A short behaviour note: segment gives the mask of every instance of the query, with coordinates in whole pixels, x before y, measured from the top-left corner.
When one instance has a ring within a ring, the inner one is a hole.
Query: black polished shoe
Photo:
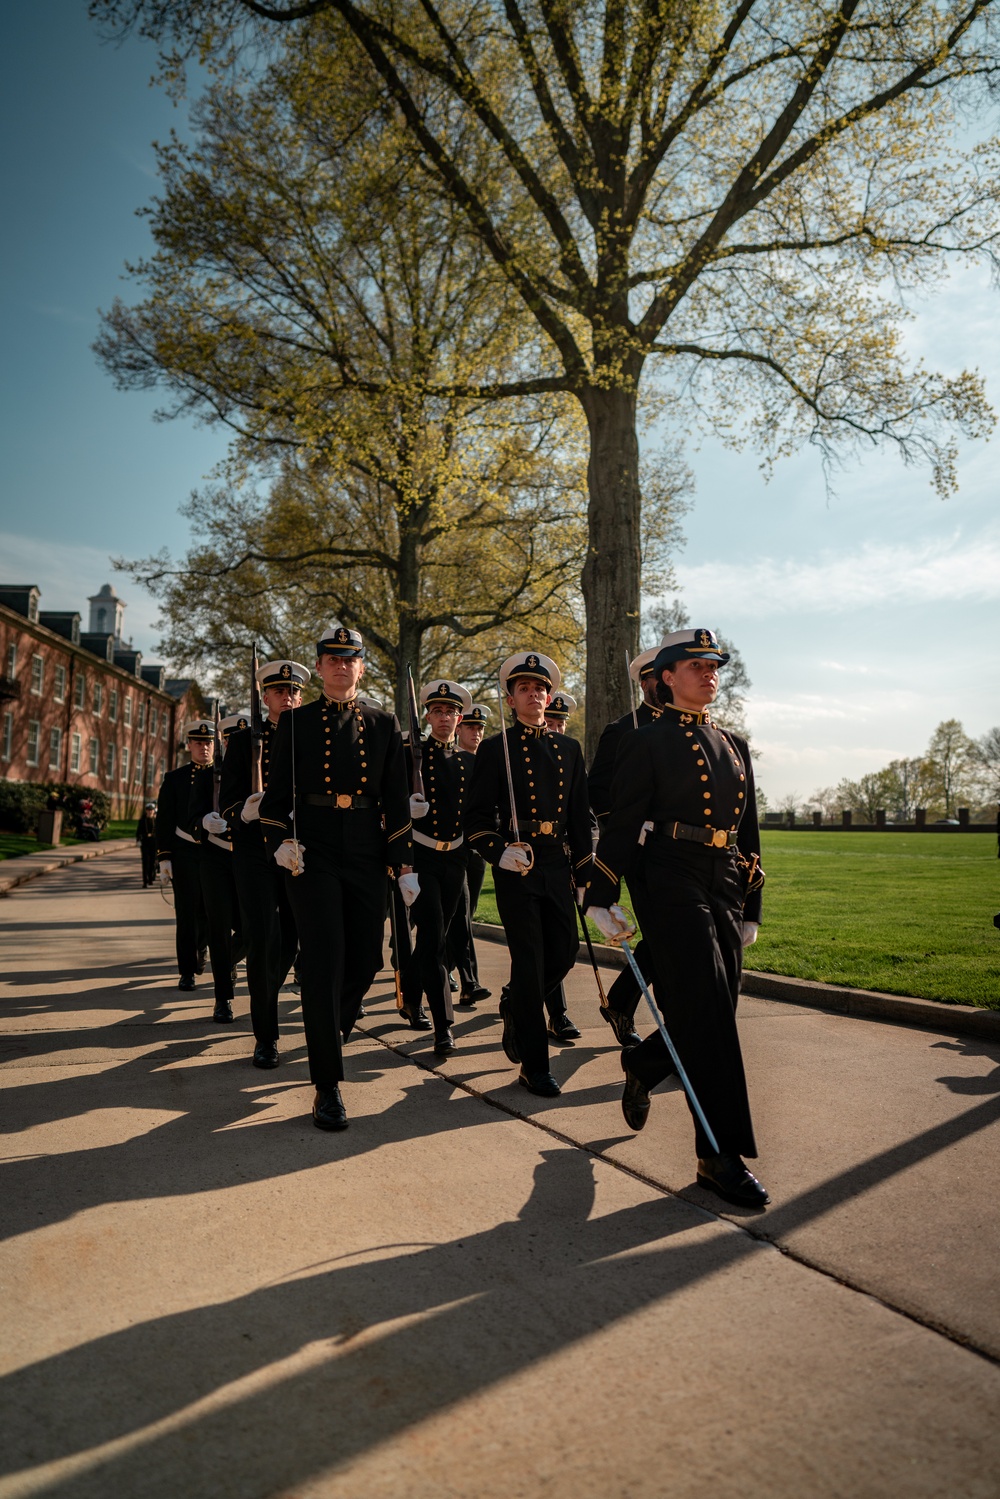
[[[558,1042],[563,1043],[571,1042],[581,1037],[581,1031],[571,1020],[566,1012],[548,1020],[548,1034]]]
[[[453,974],[449,972],[448,977],[449,988],[451,993],[457,993],[459,990],[459,985]]]
[[[622,1052],[621,1057],[622,1066],[625,1076],[625,1083],[621,1103],[623,1115],[627,1125],[636,1132],[641,1131],[647,1122],[650,1106],[649,1093],[645,1085],[629,1071],[628,1064],[629,1048]]]
[[[600,1008],[600,1013],[604,1021],[611,1025],[619,1045],[623,1048],[639,1045],[642,1040],[634,1028],[634,1018],[609,1006]]]
[[[460,998],[459,1003],[463,1005],[474,1006],[477,1002],[491,997],[492,991],[481,985],[477,985],[470,990],[462,994]]]
[[[456,1049],[451,1029],[446,1029],[435,1034],[434,1046],[433,1049],[435,1055],[450,1055],[454,1053]]]
[[[505,1054],[511,1063],[520,1064],[520,1058],[513,1019],[505,1000],[501,1000],[499,1010],[502,1026],[501,1044]]]
[[[279,1056],[276,1041],[257,1041],[252,1058],[252,1065],[261,1069],[272,1069],[279,1066]]]
[[[412,1029],[423,1031],[430,1030],[434,1027],[422,1007],[415,1014],[405,1007],[398,1012],[400,1019]]]
[[[192,991],[197,987],[194,975],[182,975],[179,980],[177,988],[183,991]]]
[[[234,1018],[231,1002],[227,1000],[220,1000],[215,1003],[212,1019],[218,1023],[228,1023],[233,1022]]]
[[[737,1206],[763,1208],[770,1200],[767,1191],[748,1169],[738,1154],[722,1153],[716,1156],[697,1159],[697,1184]]]
[[[338,1087],[317,1089],[312,1109],[313,1124],[318,1128],[331,1131],[342,1131],[348,1127],[348,1120]]]
[[[560,1096],[561,1090],[554,1077],[548,1072],[541,1072],[529,1073],[522,1067],[519,1073],[518,1080],[519,1084],[535,1095],[543,1097],[553,1097]]]

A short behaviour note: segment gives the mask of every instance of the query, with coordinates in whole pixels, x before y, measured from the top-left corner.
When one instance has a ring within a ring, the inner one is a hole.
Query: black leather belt
[[[343,793],[329,793],[327,794],[307,794],[304,799],[308,805],[323,808],[329,810],[347,810],[376,808],[379,804],[377,799],[367,796],[360,796]]]
[[[544,836],[562,837],[565,831],[565,824],[555,818],[554,820],[519,820],[517,827],[518,833],[526,833]],[[511,832],[516,831],[512,822],[509,826]]]
[[[737,835],[735,831],[693,826],[678,822],[663,822],[655,825],[656,832],[670,838],[690,841],[709,846],[723,849],[735,847],[737,842]]]

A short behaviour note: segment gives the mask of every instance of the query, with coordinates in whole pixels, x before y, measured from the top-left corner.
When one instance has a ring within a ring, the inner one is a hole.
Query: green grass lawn
[[[1000,1009],[1000,934],[991,922],[1000,905],[1000,871],[995,835],[854,834],[764,831],[762,860],[768,877],[764,895],[764,921],[757,944],[746,954],[749,968],[860,988]],[[476,916],[482,921],[498,921],[489,869]]]
[[[0,860],[51,849],[53,845],[39,842],[33,834],[0,832]],[[131,821],[111,821],[101,833],[101,841],[130,837],[134,838],[137,824],[135,819]],[[63,835],[59,847],[77,846],[81,841],[74,836]]]

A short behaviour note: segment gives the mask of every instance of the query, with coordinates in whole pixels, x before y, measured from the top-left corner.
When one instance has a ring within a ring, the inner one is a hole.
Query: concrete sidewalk
[[[312,1128],[296,997],[285,990],[281,1069],[266,1075],[252,1070],[243,985],[234,1028],[212,1025],[210,989],[180,995],[172,968],[172,916],[155,891],[141,892],[132,859],[120,854],[34,881],[1,905],[5,1157],[0,1278],[4,1298],[2,1495],[326,1497],[543,1496],[644,1499],[678,1496],[992,1496],[1000,1489],[996,1194],[993,1188],[1000,1086],[997,1049],[754,999],[743,1005],[743,1032],[770,1211],[739,1218],[692,1185],[691,1129],[681,1096],[657,1093],[647,1130],[633,1137],[621,1121],[618,1053],[583,969],[570,978],[570,1007],[585,1036],[552,1062],[567,1092],[552,1103],[527,1096],[500,1050],[494,1000],[458,1022],[461,1052],[432,1072],[429,1044],[396,1024],[387,974],[376,985],[366,1032],[348,1047],[348,1133],[330,1137]],[[498,991],[506,954],[483,944],[485,980]]]

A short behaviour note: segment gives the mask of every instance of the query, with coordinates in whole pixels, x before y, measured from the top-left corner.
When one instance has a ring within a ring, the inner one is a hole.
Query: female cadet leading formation
[[[415,1029],[433,1029],[436,1054],[455,1051],[450,970],[468,938],[469,884],[478,885],[489,862],[512,968],[500,1002],[503,1049],[529,1092],[555,1098],[561,1090],[549,1067],[549,1043],[579,1035],[566,1013],[562,984],[577,958],[577,904],[612,943],[634,930],[618,900],[626,879],[644,937],[634,953],[711,1131],[693,1110],[698,1183],[730,1202],[759,1208],[770,1199],[743,1160],[757,1154],[736,1021],[743,947],[757,938],[763,879],[752,766],[746,740],[713,722],[710,711],[727,657],[711,629],[677,630],[630,663],[643,705],[606,727],[588,779],[579,743],[561,731],[574,705],[551,658],[531,649],[510,655],[498,673],[511,725],[483,738],[490,711],[455,681],[434,679],[419,694],[430,734],[407,746],[395,716],[359,694],[365,651],[360,633],[335,622],[315,645],[321,696],[300,707],[308,670],[294,661],[269,661],[256,674],[269,717],[255,744],[245,716],[231,724],[217,807],[206,813],[208,724],[201,720],[188,731],[197,765],[170,773],[161,792],[158,823],[160,866],[183,876],[176,900],[181,987],[189,988],[197,942],[194,862],[211,839],[210,877],[235,890],[251,1000],[255,1067],[279,1066],[277,998],[295,954],[317,1128],[340,1131],[349,1125],[341,1093],[344,1047],[381,963],[385,918],[391,894],[400,1019]],[[622,1049],[624,1119],[634,1131],[645,1127],[652,1088],[675,1069],[659,1026],[643,1041],[634,1027],[639,984],[627,970],[611,988],[601,1012]],[[237,950],[229,932],[226,953],[212,958],[219,993],[214,1019],[231,1019],[229,973]],[[470,1008],[487,993],[474,977],[455,1003]]]

